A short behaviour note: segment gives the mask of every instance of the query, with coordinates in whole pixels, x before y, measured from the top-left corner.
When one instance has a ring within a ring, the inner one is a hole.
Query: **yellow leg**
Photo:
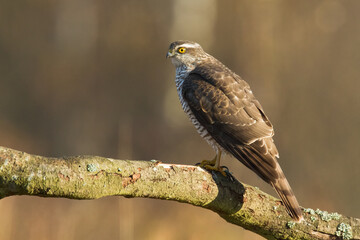
[[[215,157],[211,160],[203,160],[200,164],[200,166],[208,170],[210,170],[219,171],[222,175],[226,176],[226,174],[224,170],[220,167],[220,161],[222,152],[219,150]]]
[[[217,164],[218,154],[216,154],[214,158],[211,160],[203,160],[200,164],[201,167],[210,166],[215,166],[216,162]]]

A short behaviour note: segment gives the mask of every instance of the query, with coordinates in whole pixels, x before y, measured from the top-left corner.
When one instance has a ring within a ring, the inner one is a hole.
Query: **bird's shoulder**
[[[263,111],[261,106],[254,96],[248,83],[235,73],[233,72],[219,61],[213,58],[209,59],[211,60],[200,62],[187,76],[184,81],[183,89],[184,94],[188,94],[192,95],[203,104],[207,103],[208,108],[203,108],[204,111],[210,110],[210,108],[214,108],[220,112],[218,113],[231,114],[235,114],[245,108],[251,112],[251,108],[254,108],[253,114],[252,118],[259,118],[260,114],[258,108]]]
[[[207,81],[211,84],[223,90],[230,90],[232,91],[236,89],[230,88],[236,86],[237,89],[246,89],[251,91],[249,86],[247,82],[242,79],[242,78],[232,71],[219,61],[212,57],[200,62],[196,66],[188,75],[196,74],[200,75],[203,79]]]

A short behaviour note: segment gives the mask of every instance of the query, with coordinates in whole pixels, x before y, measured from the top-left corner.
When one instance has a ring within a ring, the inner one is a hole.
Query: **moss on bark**
[[[256,188],[239,182],[230,175],[225,177],[219,173],[206,171],[199,167],[183,165],[166,164],[156,161],[117,160],[108,158],[93,156],[81,156],[57,158],[50,158],[33,155],[0,146],[0,198],[16,195],[34,195],[44,197],[59,197],[75,199],[94,199],[109,196],[142,197],[177,201],[209,209],[217,213],[227,221],[259,234],[269,239],[327,239],[342,238],[346,239],[350,236],[354,239],[360,239],[360,219],[346,217],[339,214],[304,209],[305,221],[298,223],[293,222],[282,205],[281,201],[263,192]]]

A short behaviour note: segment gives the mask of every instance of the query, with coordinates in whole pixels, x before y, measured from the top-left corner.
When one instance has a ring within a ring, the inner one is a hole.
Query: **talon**
[[[200,165],[201,167],[210,166],[215,166],[217,159],[217,155],[211,160],[206,160],[200,161],[202,162],[197,165]]]
[[[223,176],[227,176],[226,171],[228,171],[228,168],[223,166],[220,166],[220,160],[222,152],[219,150],[217,155],[211,160],[203,160],[199,165],[199,166],[208,170],[216,171],[220,172]],[[224,168],[225,170],[225,171],[223,170]]]
[[[228,168],[223,166],[219,167],[207,165],[205,166],[201,166],[204,168],[208,170],[220,172],[222,175],[226,177],[227,175],[226,171],[228,171]]]

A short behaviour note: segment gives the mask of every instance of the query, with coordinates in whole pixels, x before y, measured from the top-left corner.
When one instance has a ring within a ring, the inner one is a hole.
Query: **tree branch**
[[[44,197],[58,197],[76,199],[95,199],[108,196],[142,197],[176,201],[190,204],[212,210],[218,214],[227,221],[259,234],[268,239],[360,239],[360,219],[346,217],[336,213],[329,213],[318,210],[305,209],[305,221],[298,223],[293,222],[279,200],[261,191],[255,187],[240,183],[230,175],[225,177],[215,172],[210,173],[199,167],[186,165],[166,164],[156,161],[117,160],[103,157],[89,156],[50,158],[33,155],[0,146],[0,198],[16,195],[32,195]]]

